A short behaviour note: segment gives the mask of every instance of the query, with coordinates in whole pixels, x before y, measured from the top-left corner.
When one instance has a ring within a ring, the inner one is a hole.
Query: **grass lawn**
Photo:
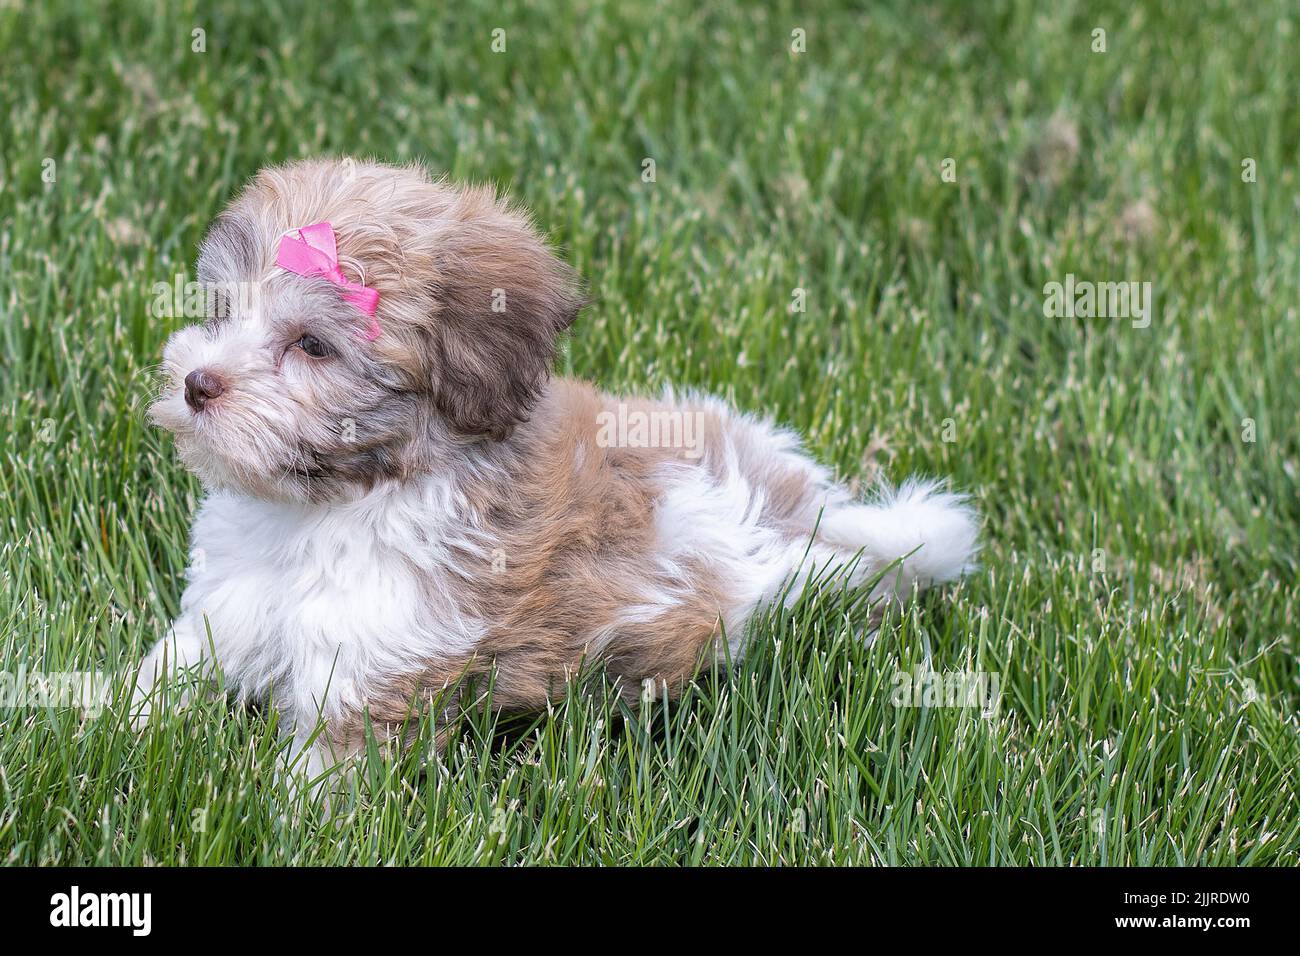
[[[48,1],[0,7],[0,392],[2,404],[0,673],[37,672],[119,670],[139,658],[179,607],[189,522],[201,492],[143,416],[151,369],[178,320],[151,315],[157,284],[189,280],[204,225],[261,165],[326,152],[424,161],[458,179],[496,181],[520,198],[588,281],[594,302],[579,319],[561,367],[612,389],[705,388],[801,429],[817,454],[850,481],[941,474],[975,495],[986,525],[981,571],[893,613],[870,647],[852,638],[846,596],[828,588],[754,627],[752,655],[728,678],[706,674],[678,704],[628,710],[597,686],[530,723],[471,716],[439,761],[369,759],[349,807],[327,822],[286,792],[274,769],[283,747],[272,714],[239,709],[217,694],[134,733],[121,695],[98,715],[35,705],[0,709],[0,862],[91,864],[633,863],[638,864],[1300,864],[1299,492],[1300,106],[1293,83],[1300,42],[1295,7],[1281,0],[1208,4],[854,3],[458,3],[415,14],[357,1],[328,16],[315,4]],[[1075,281],[1152,283],[1151,319],[1045,315],[1045,285]],[[897,674],[986,672],[1001,691],[997,709],[899,705]]]

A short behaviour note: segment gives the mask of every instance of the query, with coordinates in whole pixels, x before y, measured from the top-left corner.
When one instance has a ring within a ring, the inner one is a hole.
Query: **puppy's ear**
[[[432,227],[425,250],[430,266],[427,278],[433,314],[425,330],[429,388],[436,407],[453,428],[461,433],[503,439],[528,416],[551,372],[560,334],[572,323],[583,303],[575,273],[551,252],[526,218],[498,199],[489,187],[460,190]]]

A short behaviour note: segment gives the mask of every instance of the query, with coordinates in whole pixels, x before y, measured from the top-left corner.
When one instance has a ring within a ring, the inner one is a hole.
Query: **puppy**
[[[197,277],[209,289],[256,289],[256,296],[213,296],[207,321],[174,333],[164,351],[165,386],[150,412],[208,491],[193,526],[191,563],[180,616],[137,670],[137,708],[146,719],[155,683],[182,669],[215,663],[243,697],[272,695],[313,775],[362,747],[368,724],[384,736],[435,699],[443,709],[494,668],[493,706],[510,711],[541,710],[587,664],[600,664],[628,696],[675,694],[701,665],[743,656],[748,618],[831,564],[848,566],[853,585],[876,580],[874,596],[895,595],[962,575],[976,551],[976,518],[959,497],[914,480],[870,503],[855,499],[803,451],[796,435],[703,396],[619,399],[578,381],[550,377],[558,340],[583,305],[575,275],[548,248],[525,216],[485,188],[433,182],[421,169],[342,160],[300,162],[263,171],[216,221],[202,245]]]

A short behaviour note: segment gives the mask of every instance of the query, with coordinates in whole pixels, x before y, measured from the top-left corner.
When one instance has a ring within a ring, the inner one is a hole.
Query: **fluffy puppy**
[[[243,696],[271,695],[304,746],[322,719],[325,730],[306,753],[312,773],[359,748],[369,720],[382,736],[435,698],[441,705],[495,667],[493,704],[513,712],[543,709],[584,663],[598,663],[631,695],[675,693],[702,665],[743,654],[747,619],[829,563],[848,565],[858,585],[888,569],[875,591],[883,596],[954,578],[968,568],[976,547],[976,520],[960,498],[914,481],[869,503],[856,500],[802,450],[797,436],[708,397],[619,400],[582,382],[550,377],[558,340],[582,305],[575,274],[548,249],[526,217],[487,189],[434,182],[421,169],[342,160],[301,162],[263,171],[216,221],[202,245],[197,277],[211,290],[253,289],[255,296],[214,295],[207,321],[174,333],[164,352],[165,385],[150,414],[173,435],[179,456],[208,490],[193,526],[192,559],[180,617],[138,668],[138,708],[147,717],[153,685],[179,668],[215,662]],[[314,272],[284,253],[321,224],[338,246]]]

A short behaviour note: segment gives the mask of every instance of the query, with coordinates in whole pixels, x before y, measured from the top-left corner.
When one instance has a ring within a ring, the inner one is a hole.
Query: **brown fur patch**
[[[425,670],[395,679],[368,703],[368,717],[382,738],[448,687],[465,682],[444,708],[476,699],[487,673],[494,668],[493,706],[505,712],[534,712],[566,693],[584,666],[601,666],[630,701],[640,696],[645,681],[653,681],[655,695],[676,696],[697,671],[717,660],[720,620],[733,608],[729,588],[705,562],[691,561],[671,572],[654,560],[663,547],[653,519],[661,491],[661,467],[671,461],[714,472],[720,465],[708,456],[692,461],[681,449],[600,447],[597,442],[597,416],[616,401],[579,382],[556,380],[529,423],[512,438],[507,479],[468,481],[465,489],[492,537],[500,543],[501,564],[467,554],[462,557],[471,571],[462,609],[489,622],[490,631],[469,657],[429,662]],[[768,490],[762,520],[774,527],[789,528],[790,541],[807,540],[816,512],[810,503],[818,490],[805,473],[773,463],[752,441],[748,424],[703,410],[706,446],[720,444],[722,428],[743,472]],[[367,714],[358,713],[333,722],[332,733],[341,746],[355,746],[364,730]],[[676,600],[648,619],[628,615],[628,609],[643,606],[648,591],[673,594]],[[657,403],[639,400],[636,409],[651,410]]]

